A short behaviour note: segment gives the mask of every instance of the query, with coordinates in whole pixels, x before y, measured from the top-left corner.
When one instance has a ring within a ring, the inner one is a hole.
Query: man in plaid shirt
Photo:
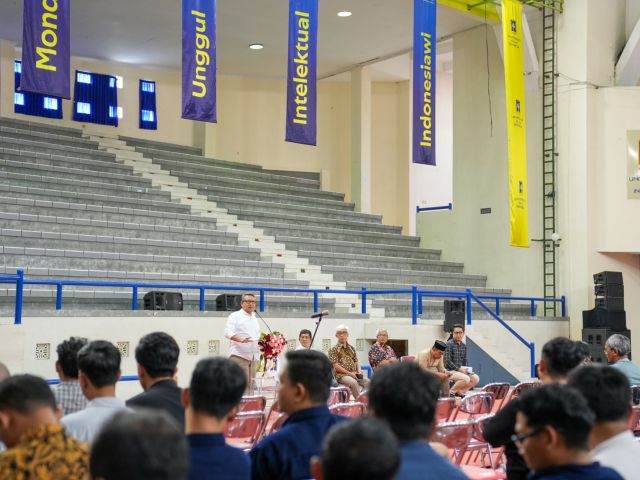
[[[55,364],[61,383],[52,389],[58,406],[62,408],[63,412],[63,416],[82,410],[87,406],[88,401],[81,389],[78,378],[79,374],[77,364],[77,353],[88,341],[83,338],[72,337],[62,342],[57,348],[58,360]]]
[[[446,369],[452,373],[450,379],[456,382],[450,390],[450,396],[453,397],[457,396],[462,397],[479,382],[479,377],[469,371],[467,355],[467,346],[461,341],[464,337],[464,325],[456,324],[453,329],[453,338],[448,341],[444,357],[444,364]]]

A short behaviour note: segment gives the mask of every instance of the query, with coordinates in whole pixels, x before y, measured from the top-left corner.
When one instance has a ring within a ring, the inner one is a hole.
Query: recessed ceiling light
[[[345,11],[343,12],[339,12],[337,15],[341,17],[348,17],[352,15],[352,12]]]
[[[249,47],[250,49],[259,50],[264,48],[262,44],[253,44]]]

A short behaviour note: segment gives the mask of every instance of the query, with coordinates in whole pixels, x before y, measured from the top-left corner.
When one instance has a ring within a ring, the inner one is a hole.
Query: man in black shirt
[[[493,447],[506,446],[505,453],[507,460],[507,480],[526,480],[529,469],[514,443],[510,441],[515,432],[516,417],[519,410],[520,399],[516,398],[508,403],[492,418],[486,422],[483,432],[484,437]],[[542,383],[547,384],[555,383],[566,384],[568,375],[574,368],[581,364],[584,357],[579,343],[563,337],[558,337],[547,342],[542,349],[539,371],[539,377]]]
[[[185,421],[185,409],[181,400],[181,389],[177,385],[174,379],[177,372],[177,366],[179,354],[179,348],[176,342],[170,335],[160,332],[155,332],[142,337],[136,349],[135,354],[138,365],[138,374],[140,383],[145,391],[127,401],[127,406],[134,408],[148,408],[164,410],[177,421],[182,431],[184,431]]]

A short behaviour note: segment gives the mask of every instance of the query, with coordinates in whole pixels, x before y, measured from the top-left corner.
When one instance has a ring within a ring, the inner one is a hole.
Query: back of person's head
[[[54,413],[57,410],[56,401],[49,384],[41,378],[29,375],[15,375],[4,379],[0,384],[0,411],[5,409],[14,411],[22,415],[27,416],[43,408],[50,408]]]
[[[440,389],[440,383],[436,376],[424,370],[414,362],[391,364],[383,369],[379,369],[373,377],[369,388],[369,405],[376,417],[385,420],[401,441],[427,438],[433,425]]]
[[[574,370],[569,376],[568,385],[579,391],[587,401],[591,410],[595,413],[595,423],[614,422],[626,422],[631,404],[631,393],[628,378],[617,369],[606,366],[600,366],[592,365]]]
[[[81,348],[88,343],[86,338],[72,337],[57,346],[58,361],[63,374],[68,378],[77,379],[78,377],[77,355]]]
[[[592,357],[591,352],[591,348],[588,343],[587,343],[583,341],[578,341],[583,353],[583,362],[581,363],[586,364],[591,363]]]
[[[90,460],[90,469],[92,480],[183,480],[187,478],[189,465],[186,439],[175,421],[162,411],[143,411],[135,413],[126,412],[116,414],[102,429],[93,444]]]
[[[142,337],[135,351],[135,357],[138,364],[140,364],[151,378],[173,377],[178,361],[180,350],[178,345],[174,338],[167,334],[162,332],[153,332]]]
[[[120,351],[112,344],[106,341],[97,340],[89,343],[80,349],[77,356],[77,364],[79,373],[85,375],[94,387],[99,388],[107,386],[115,385],[118,380],[120,372],[121,356]]]
[[[6,365],[1,362],[0,363],[0,382],[9,377],[10,375],[9,369],[6,366]]]
[[[329,398],[333,374],[331,362],[325,354],[312,350],[297,350],[286,353],[286,374],[291,385],[302,384],[307,392],[310,400],[316,404],[326,404]]]
[[[589,451],[589,435],[595,419],[595,415],[590,409],[587,402],[580,392],[569,386],[553,383],[555,384],[544,385],[527,391],[520,397],[519,411],[526,417],[527,425],[535,429],[550,426],[563,438],[565,444],[568,448]]]
[[[572,370],[583,362],[584,356],[580,342],[573,341],[565,337],[557,337],[547,342],[543,347],[541,357],[545,362],[549,376],[554,379],[562,379],[567,377],[571,370]]]
[[[631,343],[629,338],[623,335],[619,334],[615,334],[608,337],[609,348],[612,350],[617,350],[620,357],[628,356],[631,351]]]
[[[230,359],[219,357],[211,357],[199,361],[193,373],[189,389],[189,399],[191,408],[196,412],[222,419],[227,415],[239,404],[247,384],[246,378],[241,368]]]
[[[322,450],[322,464],[321,471],[323,480],[339,480],[347,478],[351,480],[391,480],[396,477],[400,464],[400,458],[398,442],[389,428],[384,422],[369,418],[361,418],[346,422],[342,422],[330,429],[325,438]]]

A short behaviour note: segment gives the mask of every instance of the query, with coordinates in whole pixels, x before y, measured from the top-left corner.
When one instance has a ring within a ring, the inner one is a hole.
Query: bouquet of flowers
[[[260,360],[256,372],[263,368],[263,376],[265,376],[271,364],[281,353],[287,343],[286,339],[282,333],[276,331],[268,334],[262,333],[258,342],[258,345],[261,353]]]

